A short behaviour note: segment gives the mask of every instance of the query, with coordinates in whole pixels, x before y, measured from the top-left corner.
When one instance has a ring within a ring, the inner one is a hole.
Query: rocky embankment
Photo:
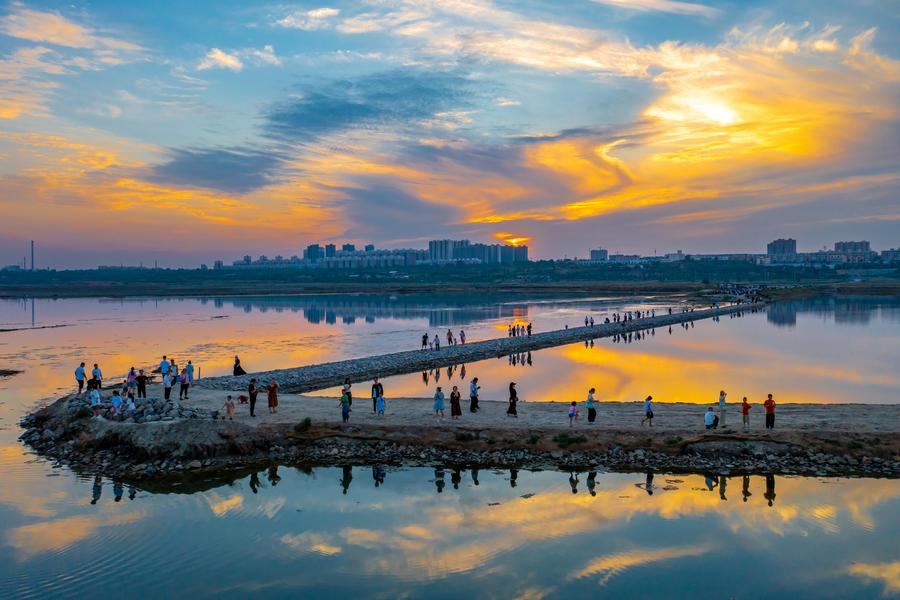
[[[711,472],[720,474],[763,473],[838,476],[900,477],[899,433],[855,434],[822,430],[752,434],[729,432],[603,430],[589,432],[560,427],[543,427],[525,431],[500,428],[464,428],[437,424],[433,426],[345,425],[309,421],[252,426],[244,423],[219,419],[216,414],[158,401],[153,418],[137,422],[92,418],[80,402],[67,397],[26,417],[21,423],[26,431],[20,438],[40,455],[78,471],[136,480],[168,477],[269,463],[340,465],[352,464],[459,465],[494,467]]]

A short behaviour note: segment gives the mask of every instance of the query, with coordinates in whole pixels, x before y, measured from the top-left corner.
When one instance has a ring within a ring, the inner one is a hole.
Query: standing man
[[[146,399],[147,395],[146,387],[147,387],[148,378],[143,369],[141,369],[135,379],[137,388],[137,397]]]
[[[194,365],[193,365],[191,360],[188,360],[186,367],[189,383],[192,385],[194,381]]]
[[[79,366],[75,370],[75,377],[78,387],[78,395],[82,394],[85,383],[86,376],[85,371],[85,363],[81,362]]]
[[[424,333],[422,337],[422,345],[421,349],[424,350],[428,349],[429,343],[429,337],[428,333]]]
[[[161,377],[165,377],[169,371],[169,363],[166,355],[163,355],[162,359],[159,366]]]
[[[257,380],[254,378],[252,378],[249,383],[248,389],[250,416],[255,418],[255,409],[257,398],[259,391],[257,384]]]
[[[373,383],[371,392],[372,396],[373,408],[373,414],[377,414],[377,407],[379,399],[383,400],[384,392],[383,385],[379,382],[379,378],[375,376]]]
[[[470,384],[470,412],[475,413],[479,412],[479,391],[480,387],[478,384],[478,378],[474,377]]]
[[[727,393],[721,389],[719,397],[719,407],[720,423],[724,428],[726,425],[726,399]]]
[[[747,397],[743,397],[741,408],[742,414],[742,421],[743,427],[745,431],[749,431],[750,425],[749,413],[751,406],[748,401]]]
[[[776,404],[771,393],[770,393],[764,403],[765,411],[765,425],[766,429],[774,429]]]
[[[92,371],[92,377],[96,382],[95,384],[98,389],[102,389],[102,372],[97,363],[94,363]]]

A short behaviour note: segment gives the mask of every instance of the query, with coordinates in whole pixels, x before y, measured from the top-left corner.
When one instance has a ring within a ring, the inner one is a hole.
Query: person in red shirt
[[[767,400],[764,402],[765,412],[765,425],[766,429],[774,429],[775,416],[775,412],[776,404],[773,398],[772,394],[768,394]]]
[[[746,398],[748,397],[743,397],[741,407],[743,427],[745,431],[748,431],[750,427],[749,410],[750,412],[751,406]]]

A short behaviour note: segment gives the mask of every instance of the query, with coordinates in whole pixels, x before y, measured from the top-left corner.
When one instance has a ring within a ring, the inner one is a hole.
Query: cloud
[[[642,12],[661,12],[688,15],[695,15],[707,17],[713,17],[719,14],[719,10],[702,4],[672,0],[591,0],[597,3]]]
[[[449,73],[432,73],[407,69],[364,76],[352,80],[334,81],[322,85],[306,86],[298,97],[277,104],[266,112],[264,129],[267,134],[277,139],[308,141],[329,133],[357,128],[374,129],[387,125],[403,126],[432,117],[436,114],[465,105],[463,97],[468,84],[464,77]]]
[[[276,66],[280,66],[282,63],[280,58],[276,55],[272,45],[267,45],[260,49],[249,49],[245,51],[246,55],[262,64],[266,64]]]
[[[892,595],[900,593],[900,561],[888,563],[854,563],[847,567],[847,572],[852,575],[882,582],[885,587],[885,595],[890,594]]]
[[[91,28],[76,23],[54,12],[41,12],[25,8],[20,5],[14,5],[14,11],[0,19],[0,32],[9,36],[36,42],[48,43],[71,48],[113,50],[127,52],[137,52],[144,49],[137,44],[109,36],[101,35]]]
[[[149,180],[161,183],[208,188],[229,193],[245,193],[271,184],[282,161],[280,156],[274,151],[269,151],[235,148],[228,149],[178,149],[170,151],[170,160],[153,168]]]
[[[296,11],[289,14],[275,22],[281,27],[311,31],[321,29],[330,26],[335,18],[340,14],[340,10],[335,8],[324,7],[303,11]]]
[[[241,71],[244,65],[236,54],[230,54],[218,48],[212,48],[200,62],[197,66],[197,70],[204,70],[218,68],[228,69],[237,72]]]
[[[503,107],[518,106],[522,103],[520,101],[507,98],[503,97],[500,97],[495,100],[496,105]]]

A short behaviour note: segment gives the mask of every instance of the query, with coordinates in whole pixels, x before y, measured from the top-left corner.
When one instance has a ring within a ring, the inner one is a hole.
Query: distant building
[[[331,258],[335,256],[336,252],[336,245],[334,244],[327,244],[325,247],[325,257],[327,258]]]
[[[796,246],[796,240],[788,238],[790,239],[778,239],[767,244],[767,255],[772,256],[794,255],[797,253]]]
[[[320,260],[323,256],[323,252],[322,247],[318,244],[311,244],[305,249],[304,254],[304,259],[311,261],[315,261]]]
[[[470,244],[469,240],[431,240],[429,243],[429,255],[432,261],[449,261],[457,259],[456,254],[457,250],[461,248],[468,247]]]
[[[590,250],[590,260],[603,262],[608,261],[609,257],[608,249],[603,248],[599,248]]]
[[[356,251],[355,245],[351,243],[344,243],[342,247],[342,251],[346,253],[352,253]]]
[[[834,252],[845,253],[867,253],[871,251],[869,241],[851,241],[847,242],[842,241],[834,243]]]
[[[222,269],[224,266],[224,264],[222,260],[217,260],[215,261],[214,262],[214,269]]]
[[[621,264],[640,264],[641,260],[641,255],[636,255],[613,254],[609,256],[609,262]]]
[[[892,249],[884,250],[881,253],[881,258],[883,262],[887,263],[900,262],[900,248],[896,248]]]
[[[372,253],[376,250],[374,244],[369,244],[365,245],[364,250],[367,253]]]
[[[681,249],[674,253],[667,253],[662,261],[669,262],[676,262],[685,260],[686,256]]]

